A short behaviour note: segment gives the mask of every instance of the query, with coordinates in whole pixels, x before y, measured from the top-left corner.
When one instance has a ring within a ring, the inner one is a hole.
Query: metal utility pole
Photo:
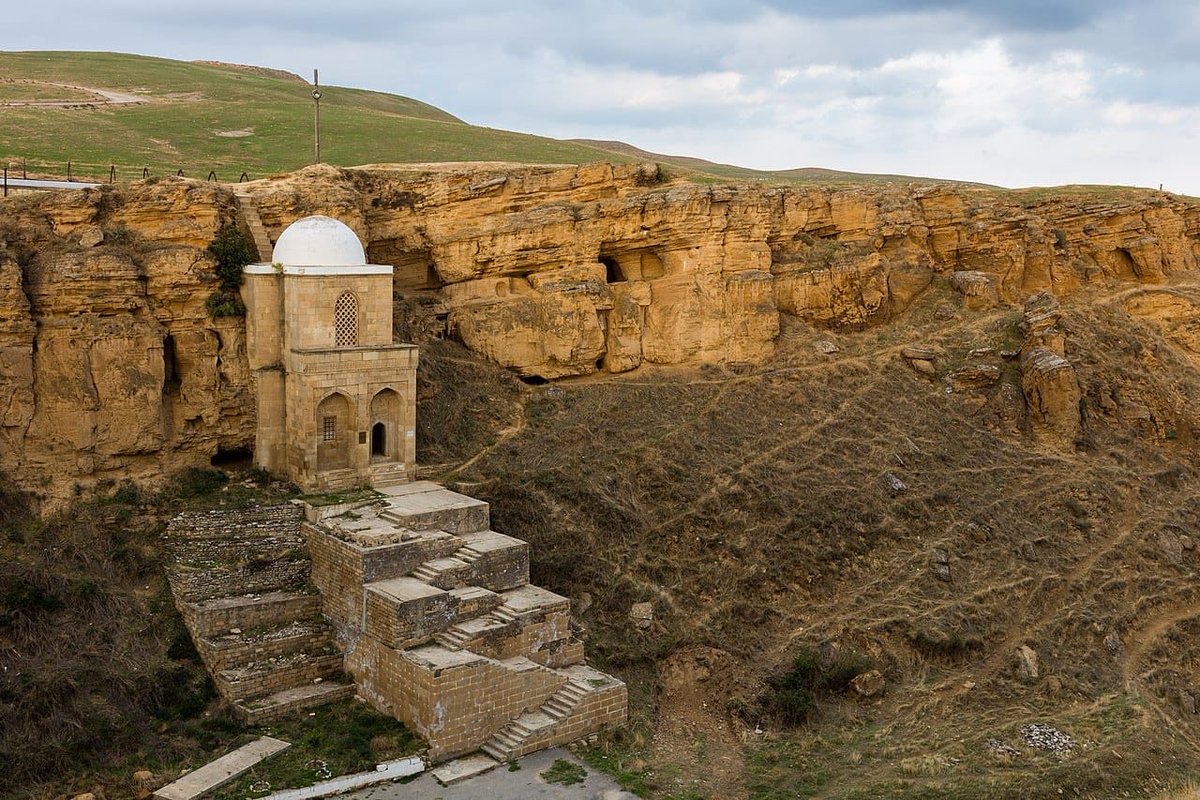
[[[321,163],[320,134],[320,105],[321,93],[319,87],[319,79],[318,70],[314,67],[314,73],[313,88],[311,93],[314,100],[314,131],[315,159],[314,163]]]

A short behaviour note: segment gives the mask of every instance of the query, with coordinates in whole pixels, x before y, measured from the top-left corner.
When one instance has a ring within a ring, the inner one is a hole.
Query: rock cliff
[[[340,170],[322,166],[245,185],[271,238],[297,218],[319,212],[344,220],[367,244],[370,261],[395,265],[395,295],[420,295],[453,337],[521,375],[547,379],[635,369],[642,364],[761,363],[772,357],[783,319],[820,327],[856,329],[891,322],[930,288],[947,291],[969,310],[1019,304],[1041,290],[1062,299],[1091,286],[1164,283],[1196,268],[1200,244],[1200,202],[1161,193],[1137,190],[997,191],[939,186],[817,187],[712,186],[664,180],[653,165],[597,165],[577,167],[479,165],[386,167]],[[211,320],[203,304],[215,281],[205,247],[221,224],[236,219],[236,202],[228,187],[172,179],[132,186],[12,198],[0,205],[0,362],[2,414],[0,467],[26,486],[60,498],[74,484],[128,476],[148,478],[172,467],[205,462],[218,450],[250,447],[254,421],[240,319]],[[1066,355],[1050,341],[1026,347],[1019,364],[1032,418],[1061,439],[1074,434],[1080,388]]]
[[[0,468],[26,487],[53,501],[98,481],[130,478],[152,482],[170,469],[207,462],[220,448],[242,448],[253,440],[253,417],[241,319],[211,320],[204,304],[216,280],[204,249],[223,220],[232,221],[232,207],[215,187],[173,181],[121,191],[106,189],[13,198],[0,209],[0,288],[0,399],[4,409],[0,431]]]

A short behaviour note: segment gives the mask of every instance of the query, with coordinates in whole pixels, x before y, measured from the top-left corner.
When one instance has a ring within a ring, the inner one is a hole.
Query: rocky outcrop
[[[249,377],[244,354],[244,330],[241,318],[211,320],[204,304],[213,284],[211,263],[204,251],[225,214],[220,190],[182,181],[166,181],[125,192],[97,190],[15,198],[0,208],[4,223],[0,263],[0,398],[0,469],[52,502],[81,486],[130,478],[156,483],[164,473],[187,465],[205,464],[221,447],[246,447],[253,439]]]
[[[316,166],[289,179],[246,184],[272,236],[304,213],[325,213],[347,221],[368,243],[371,260],[397,265],[397,292],[437,291],[451,329],[470,347],[523,374],[548,378],[633,369],[643,363],[761,362],[773,353],[781,315],[793,315],[813,325],[854,328],[883,323],[902,313],[935,281],[949,281],[970,310],[1017,303],[1041,289],[1062,296],[1088,284],[1110,281],[1154,282],[1197,267],[1200,205],[1162,193],[1132,190],[1118,195],[1009,193],[948,187],[724,187],[677,182],[661,184],[638,166],[601,164],[578,167],[404,167],[346,172]]]
[[[1087,285],[1125,281],[1154,285],[1198,266],[1200,203],[1157,192],[1042,195],[939,186],[809,187],[717,186],[661,181],[658,171],[632,165],[599,164],[576,167],[449,165],[340,170],[324,166],[237,187],[251,197],[270,238],[301,216],[322,212],[348,223],[367,245],[370,261],[394,265],[396,295],[423,295],[423,306],[468,347],[523,375],[550,378],[632,370],[643,364],[762,363],[773,354],[784,317],[828,328],[858,328],[892,321],[925,292],[936,289],[968,310],[1017,303],[1040,291],[1061,297]],[[211,319],[204,304],[213,289],[212,264],[204,250],[221,224],[236,219],[237,203],[230,188],[173,178],[124,187],[9,198],[0,209],[0,469],[50,497],[108,478],[159,476],[172,468],[205,462],[220,449],[251,447],[254,421],[240,318]],[[1021,380],[1039,423],[1067,436],[1070,381],[1063,367],[1035,347],[1068,359],[1054,323],[1041,333],[1036,309],[1028,315]],[[965,391],[995,384],[994,367],[955,372],[950,381]],[[935,361],[909,358],[913,366],[936,378]]]

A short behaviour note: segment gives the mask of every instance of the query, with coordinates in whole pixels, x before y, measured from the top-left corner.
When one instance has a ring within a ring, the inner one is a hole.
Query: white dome
[[[338,220],[322,215],[315,215],[300,219],[288,226],[278,238],[273,251],[272,262],[288,267],[358,267],[366,264],[365,252],[359,239],[352,229]]]

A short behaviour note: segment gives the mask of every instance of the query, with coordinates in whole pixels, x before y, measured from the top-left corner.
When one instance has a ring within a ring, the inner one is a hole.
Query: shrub
[[[235,225],[224,225],[218,231],[213,241],[207,249],[216,261],[215,273],[218,279],[222,292],[229,294],[236,293],[243,281],[243,268],[254,261],[256,256],[254,249]]]
[[[873,668],[873,661],[863,654],[852,650],[838,653],[826,665],[815,648],[805,647],[795,656],[789,671],[770,680],[771,692],[763,699],[768,711],[777,717],[782,724],[792,727],[805,723],[817,710],[817,698],[822,695],[838,694],[846,691],[854,677]]]
[[[228,483],[228,476],[220,470],[208,468],[197,468],[193,467],[182,471],[177,477],[175,487],[175,495],[181,498],[199,497],[214,493]]]
[[[213,318],[244,316],[246,307],[236,292],[217,291],[210,295],[206,302],[209,313]]]

